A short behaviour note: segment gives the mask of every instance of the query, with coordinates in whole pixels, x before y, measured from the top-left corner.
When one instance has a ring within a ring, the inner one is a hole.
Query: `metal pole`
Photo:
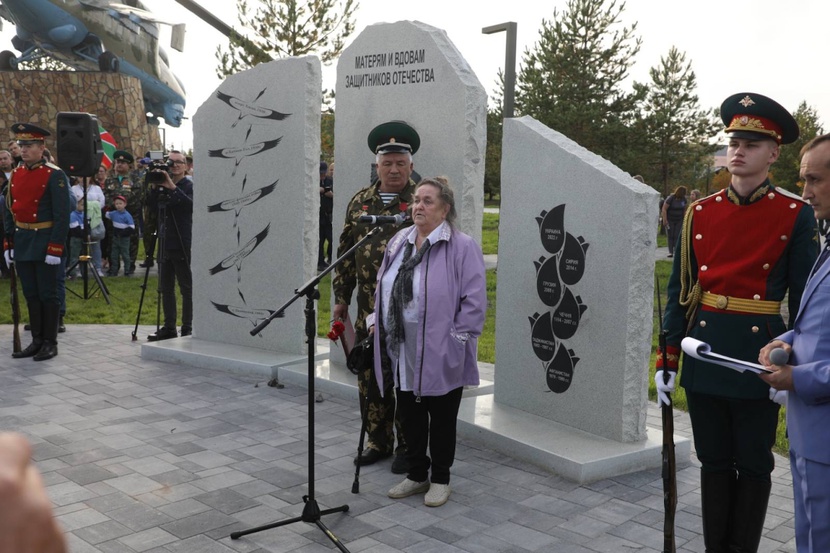
[[[506,49],[504,79],[504,97],[503,114],[504,118],[510,118],[514,117],[514,105],[516,73],[516,54],[517,32],[517,23],[513,22],[508,22],[500,24],[482,28],[482,34],[492,34],[503,31],[507,33],[506,40]]]

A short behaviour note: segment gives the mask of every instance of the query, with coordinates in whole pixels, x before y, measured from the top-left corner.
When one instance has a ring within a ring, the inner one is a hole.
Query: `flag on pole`
[[[114,152],[116,151],[117,147],[116,143],[112,135],[101,126],[99,124],[99,132],[101,140],[103,152],[101,163],[103,165],[109,170],[112,166],[114,161]]]

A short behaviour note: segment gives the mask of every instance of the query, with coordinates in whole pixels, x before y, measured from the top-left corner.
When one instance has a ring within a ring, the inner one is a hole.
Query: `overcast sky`
[[[826,62],[827,23],[830,19],[830,3],[825,0],[753,0],[744,2],[725,0],[699,0],[692,2],[649,0],[628,0],[621,18],[626,25],[638,23],[637,32],[643,42],[630,76],[634,81],[649,82],[648,72],[673,45],[687,54],[697,75],[698,93],[702,107],[717,107],[729,94],[745,91],[762,93],[773,98],[793,112],[803,99],[818,111],[826,130],[830,131],[830,78]],[[489,0],[419,0],[415,2],[390,2],[386,0],[359,0],[360,6],[356,14],[356,30],[346,44],[372,23],[416,20],[443,29],[472,67],[488,94],[492,96],[498,70],[504,66],[505,34],[482,35],[481,28],[511,20],[518,23],[518,59],[538,40],[542,19],[551,20],[555,9],[563,11],[567,0],[516,0],[497,2]],[[183,80],[187,91],[186,117],[190,117],[221,83],[215,73],[217,45],[227,41],[220,33],[194,16],[173,0],[143,0],[153,12],[187,24],[187,34],[184,54],[169,49],[169,31],[163,30],[164,47],[169,51],[172,70]],[[236,0],[198,0],[201,5],[229,23],[236,24]],[[187,149],[193,144],[190,122],[186,121],[179,129],[166,128],[166,143]],[[324,87],[334,88],[335,68],[323,68]],[[0,43],[1,49],[10,49],[11,25],[6,22]]]

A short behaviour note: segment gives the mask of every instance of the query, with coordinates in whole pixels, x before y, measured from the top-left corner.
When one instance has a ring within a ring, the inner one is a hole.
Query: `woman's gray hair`
[[[446,217],[446,221],[453,227],[457,216],[453,191],[446,176],[439,176],[423,178],[416,186],[416,190],[424,185],[430,185],[438,189],[440,199],[444,204],[449,206],[449,210]]]

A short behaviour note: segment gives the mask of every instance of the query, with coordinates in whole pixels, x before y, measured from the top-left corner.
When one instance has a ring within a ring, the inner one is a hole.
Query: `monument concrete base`
[[[306,357],[301,355],[292,355],[273,352],[261,349],[221,343],[189,337],[183,337],[156,342],[141,344],[141,358],[202,368],[227,371],[233,373],[260,376],[266,379],[278,378],[279,367],[306,361]],[[321,351],[318,347],[315,358],[328,358],[328,350]]]
[[[459,415],[458,434],[475,439],[485,444],[490,448],[548,469],[568,479],[582,484],[642,470],[661,467],[662,434],[658,429],[647,428],[647,440],[634,443],[622,443],[601,437],[495,402],[493,394],[462,399]],[[689,462],[691,449],[690,439],[674,435],[676,463],[681,465]]]
[[[494,401],[494,384],[492,380],[492,365],[482,363],[480,387],[465,389],[459,413],[458,435],[478,441],[489,448],[539,466],[578,483],[586,483],[645,469],[656,468],[661,465],[662,435],[659,430],[648,428],[646,441],[626,444],[593,435]],[[276,377],[280,384],[305,388],[308,384],[307,359],[303,356],[285,355],[258,349],[219,343],[187,337],[142,344],[141,349],[142,358],[171,363],[262,377],[269,380]],[[358,397],[356,378],[344,366],[329,362],[328,340],[317,340],[314,366],[316,391],[356,402]],[[687,438],[675,436],[675,453],[678,466],[690,462],[691,441]]]

